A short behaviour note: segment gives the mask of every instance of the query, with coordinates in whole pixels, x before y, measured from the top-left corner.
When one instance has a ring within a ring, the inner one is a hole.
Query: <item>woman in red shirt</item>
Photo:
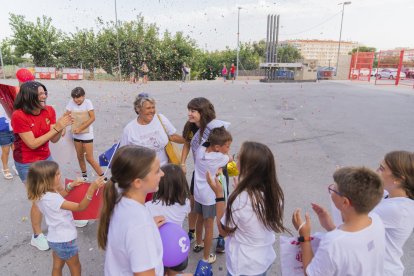
[[[37,161],[44,160],[51,160],[49,145],[49,141],[55,143],[60,139],[63,128],[73,123],[71,116],[68,112],[56,121],[56,114],[54,108],[46,105],[47,93],[46,87],[41,83],[34,81],[29,81],[22,85],[14,103],[14,111],[12,115],[11,122],[15,135],[15,149],[13,153],[16,168],[23,183],[27,182],[26,181],[28,170],[31,164]],[[41,229],[42,214],[34,202],[31,209],[31,218],[33,233],[31,244],[41,250],[48,250],[49,248],[47,241]]]

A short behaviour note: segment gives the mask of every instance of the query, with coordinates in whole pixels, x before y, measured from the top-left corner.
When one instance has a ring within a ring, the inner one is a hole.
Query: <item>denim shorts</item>
[[[73,240],[68,242],[57,243],[48,241],[49,246],[56,254],[60,259],[65,260],[65,261],[78,254],[78,247],[76,243],[76,239]]]
[[[0,146],[2,146],[11,145],[15,140],[14,133],[11,131],[8,131],[4,132],[0,132]]]
[[[35,162],[29,163],[20,163],[16,161],[14,161],[16,169],[19,175],[19,177],[23,183],[25,183],[27,178],[29,168],[32,163],[34,163]],[[50,156],[45,160],[51,161],[53,160],[51,156]],[[40,159],[39,161],[41,161]]]

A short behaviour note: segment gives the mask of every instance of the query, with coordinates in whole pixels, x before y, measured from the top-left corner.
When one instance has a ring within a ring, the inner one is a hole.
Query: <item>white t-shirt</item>
[[[235,232],[226,238],[226,266],[231,275],[256,275],[264,273],[269,268],[276,258],[276,254],[273,248],[275,240],[275,233],[265,228],[256,215],[253,210],[251,200],[246,191],[240,193],[238,197],[234,201],[231,208],[234,221],[238,228]],[[225,226],[225,214],[220,222]]]
[[[403,197],[396,197],[394,198],[388,198],[384,199],[376,206],[372,212],[377,214],[380,217],[384,224],[385,230],[386,248],[384,275],[397,275],[402,276],[404,271],[404,267],[401,261],[401,258],[403,254],[403,246],[412,233],[414,228],[414,200]]]
[[[215,119],[208,123],[203,133],[201,143],[199,139],[200,135],[200,130],[197,131],[194,135],[190,143],[194,161],[196,160],[196,154],[199,147],[205,142],[206,142],[209,136],[212,129],[217,128],[224,126],[226,129],[230,126],[229,122],[222,121],[220,120]]]
[[[66,107],[66,110],[74,112],[82,112],[94,110],[92,103],[89,99],[85,99],[81,105],[76,104],[73,100],[72,98],[68,103]],[[93,125],[92,123],[89,127],[89,133],[73,134],[73,138],[81,140],[89,140],[94,139],[93,130]]]
[[[194,183],[194,200],[203,205],[215,205],[215,194],[208,184],[206,178],[206,174],[208,170],[213,178],[218,170],[220,168],[226,165],[229,161],[229,156],[219,152],[206,152],[207,147],[201,146],[198,150],[196,154],[195,164]]]
[[[384,268],[385,248],[385,233],[384,226],[380,218],[375,214],[370,213],[372,221],[371,225],[357,232],[349,232],[336,229],[325,234],[321,240],[318,249],[311,262],[307,267],[306,272],[308,276],[320,275],[327,276],[334,275],[338,276],[343,275],[383,275]]]
[[[171,222],[181,226],[182,227],[183,222],[186,217],[190,211],[191,209],[190,204],[190,200],[188,199],[187,198],[184,205],[179,205],[181,204],[177,203],[168,206],[163,203],[163,202],[159,200],[155,202],[150,201],[145,204],[148,209],[153,217],[156,216],[164,216],[167,222]]]
[[[137,145],[149,148],[155,150],[162,166],[168,163],[168,157],[165,151],[165,147],[168,142],[168,137],[157,115],[155,115],[153,119],[150,123],[146,125],[142,125],[138,123],[137,118],[128,123],[124,129],[120,142],[120,147],[126,145]],[[177,132],[176,130],[169,120],[163,115],[159,114],[169,136]]]
[[[163,249],[159,231],[151,215],[146,207],[134,200],[124,197],[115,206],[111,219],[109,227],[107,244],[105,258],[105,276],[114,276],[133,275],[133,273],[146,271],[155,268],[155,275],[160,276],[164,276],[164,270],[162,261],[163,253]]]
[[[51,242],[68,242],[73,240],[77,238],[77,233],[74,221],[72,212],[67,210],[61,209],[62,204],[65,200],[59,193],[51,192],[46,192],[38,202],[37,200],[37,205],[42,213],[45,217],[46,224],[48,225],[48,229],[47,240]]]
[[[9,131],[12,131],[13,130],[11,124],[10,118],[7,115],[7,114],[4,109],[2,105],[0,103],[0,118],[5,118],[5,123],[7,123],[9,128]]]

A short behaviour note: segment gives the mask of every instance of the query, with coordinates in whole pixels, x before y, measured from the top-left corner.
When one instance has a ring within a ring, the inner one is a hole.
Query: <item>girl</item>
[[[71,211],[82,211],[88,206],[96,189],[102,187],[104,183],[103,176],[99,178],[90,185],[86,194],[82,201],[78,203],[67,201],[64,198],[70,190],[82,183],[76,181],[69,184],[64,190],[61,185],[61,176],[57,162],[45,160],[34,163],[29,168],[27,179],[27,188],[29,200],[36,202],[38,207],[45,216],[45,219],[48,226],[48,232],[47,239],[50,247],[53,251],[53,262],[52,275],[62,275],[63,265],[67,264],[72,276],[77,275],[81,275],[81,266],[78,255],[78,248],[76,244],[77,232],[74,223],[73,216]]]
[[[194,160],[195,160],[196,153],[199,146],[206,142],[212,129],[224,126],[227,128],[230,124],[230,123],[222,121],[216,119],[216,113],[213,104],[207,99],[203,97],[199,97],[191,100],[187,105],[188,111],[188,120],[184,127],[183,136],[186,142],[183,147],[181,159],[181,165],[185,173],[186,171],[186,160],[191,147]],[[195,239],[196,213],[193,212],[194,206],[194,172],[193,172],[190,189],[191,212],[189,215],[189,237],[192,242],[196,240]],[[224,248],[224,240],[219,237],[218,242]]]
[[[10,122],[2,105],[0,105],[0,141],[1,151],[2,171],[3,177],[6,179],[13,179],[13,176],[8,165],[8,162],[10,150],[13,150],[14,134],[11,127]]]
[[[166,164],[161,169],[165,175],[161,180],[159,184],[159,189],[153,196],[153,200],[148,202],[145,204],[152,216],[164,216],[167,222],[172,222],[182,226],[184,220],[190,211],[189,189],[185,175],[179,166],[172,164]],[[185,270],[188,264],[188,259],[183,262],[183,263],[167,269],[168,275],[176,275],[176,273]]]
[[[227,275],[266,275],[276,257],[273,245],[275,238],[274,232],[287,231],[283,224],[284,195],[277,178],[273,154],[267,146],[257,142],[244,142],[239,153],[237,164],[240,174],[233,193],[229,197],[227,207],[225,207],[222,186],[217,178],[213,181],[209,173],[207,173],[207,180],[216,195],[217,225],[221,236],[228,236],[226,255]]]
[[[129,145],[120,148],[114,156],[111,169],[112,176],[106,185],[104,196],[104,203],[99,223],[98,234],[98,246],[106,251],[105,258],[105,275],[127,275],[142,276],[151,275],[164,276],[164,271],[162,259],[163,253],[161,238],[157,226],[161,226],[165,221],[164,217],[152,217],[145,205],[146,195],[157,191],[160,179],[164,174],[160,168],[160,164],[155,151],[141,146]]]
[[[380,164],[378,170],[384,184],[384,189],[389,193],[375,208],[373,212],[378,214],[384,223],[386,240],[386,251],[384,267],[385,275],[397,275],[402,276],[404,271],[404,267],[401,261],[403,253],[403,246],[413,231],[414,225],[414,220],[413,216],[414,210],[414,153],[403,151],[394,151],[385,155],[384,159]]]

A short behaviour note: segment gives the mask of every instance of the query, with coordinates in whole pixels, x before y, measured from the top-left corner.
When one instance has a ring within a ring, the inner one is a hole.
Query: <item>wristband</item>
[[[225,198],[223,197],[219,197],[221,198],[217,198],[215,199],[216,203],[220,202],[224,202],[225,200]]]
[[[68,191],[69,191],[73,190],[73,186],[72,188],[70,184],[72,183],[68,183],[66,187]]]
[[[90,196],[86,194],[86,196],[87,200],[91,201],[92,200],[92,196]]]
[[[58,133],[60,133],[60,131],[59,131],[54,127],[52,128]]]
[[[298,242],[308,242],[312,240],[313,239],[309,236],[310,237],[299,236],[298,238]]]

